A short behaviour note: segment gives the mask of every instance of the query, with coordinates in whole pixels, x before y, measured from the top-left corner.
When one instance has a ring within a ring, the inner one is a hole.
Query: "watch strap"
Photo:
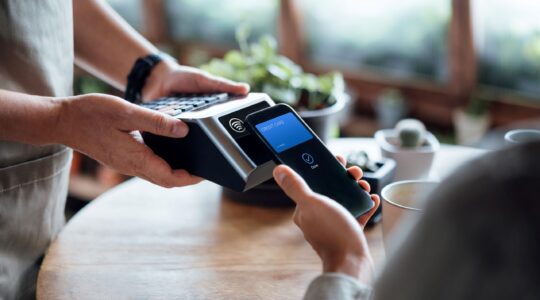
[[[125,92],[124,98],[130,102],[135,103],[140,103],[142,100],[142,90],[145,84],[147,79],[154,67],[158,64],[163,60],[161,56],[156,54],[151,54],[137,59],[130,72],[127,78],[127,84]]]

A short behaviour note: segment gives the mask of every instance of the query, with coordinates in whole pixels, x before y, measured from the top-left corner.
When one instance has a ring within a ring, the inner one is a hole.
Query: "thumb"
[[[127,130],[135,130],[133,129],[149,132],[158,135],[170,137],[175,137],[179,138],[184,137],[187,135],[189,129],[187,125],[180,120],[159,112],[144,108],[136,107],[134,110],[131,120],[131,128]]]
[[[280,165],[273,169],[273,177],[280,187],[286,194],[289,197],[297,204],[303,203],[313,196],[313,191],[309,187],[305,181],[295,172],[289,167],[284,165]]]

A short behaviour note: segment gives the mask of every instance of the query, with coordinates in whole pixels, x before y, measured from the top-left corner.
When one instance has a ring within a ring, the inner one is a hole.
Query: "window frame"
[[[448,38],[448,63],[449,77],[445,83],[416,79],[396,79],[366,71],[342,71],[351,91],[357,95],[355,104],[357,112],[372,114],[374,101],[385,88],[399,88],[408,100],[411,115],[432,124],[448,128],[452,126],[453,110],[466,106],[473,91],[477,89],[489,91],[493,89],[478,84],[477,75],[477,56],[474,45],[471,6],[470,0],[451,0],[451,14]],[[297,0],[280,0],[277,24],[277,36],[280,52],[302,66],[305,70],[317,73],[331,71],[328,67],[317,66],[305,56],[306,41],[303,29],[302,15]],[[181,62],[185,62],[191,48],[204,48],[213,56],[222,56],[228,49],[214,45],[197,43],[176,43],[171,39],[167,29],[164,0],[141,0],[143,5],[143,34],[152,42],[172,47]],[[494,127],[524,119],[540,117],[540,101],[513,93],[500,93],[495,90],[490,98],[490,114]]]

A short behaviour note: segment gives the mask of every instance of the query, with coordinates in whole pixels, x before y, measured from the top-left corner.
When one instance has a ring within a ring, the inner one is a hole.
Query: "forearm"
[[[6,140],[39,145],[57,143],[58,141],[56,133],[58,127],[60,112],[60,101],[50,97],[37,96],[7,91],[0,89],[0,140]]]
[[[77,65],[104,80],[122,91],[126,85],[127,76],[137,58],[157,52],[156,48],[139,34],[119,16],[112,9],[104,0],[79,0],[73,2],[75,51]]]
[[[370,254],[358,255],[350,254],[346,254],[338,257],[336,256],[333,260],[328,259],[323,261],[323,273],[337,273],[344,274],[351,277],[356,279],[366,284],[370,284],[374,278],[374,268],[372,259]]]

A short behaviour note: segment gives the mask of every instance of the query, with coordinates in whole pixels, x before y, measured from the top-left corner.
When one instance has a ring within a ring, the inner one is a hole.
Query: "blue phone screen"
[[[304,142],[309,140],[314,137],[297,118],[293,113],[290,112],[285,114],[261,123],[255,126],[258,130],[277,153],[284,151]]]

